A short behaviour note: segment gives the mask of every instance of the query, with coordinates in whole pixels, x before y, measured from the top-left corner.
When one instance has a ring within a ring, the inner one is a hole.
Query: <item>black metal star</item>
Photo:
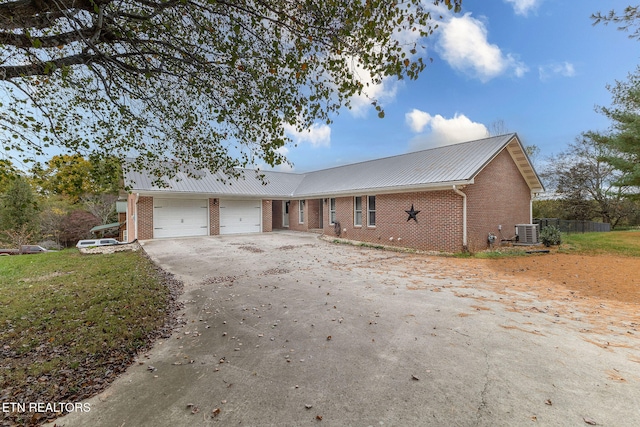
[[[414,205],[412,203],[411,209],[405,211],[409,216],[407,220],[408,221],[412,219],[414,219],[417,223],[417,214],[421,211],[417,211],[414,209]]]

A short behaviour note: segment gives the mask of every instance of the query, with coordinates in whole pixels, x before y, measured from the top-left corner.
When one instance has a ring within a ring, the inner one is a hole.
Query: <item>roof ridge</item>
[[[468,144],[481,142],[490,139],[502,138],[508,136],[510,139],[517,134],[513,132],[500,135],[493,136],[450,144],[442,145],[442,146],[408,152],[384,157],[380,157],[372,159],[351,163],[310,171],[304,174],[304,175],[346,167],[390,159],[430,151]]]

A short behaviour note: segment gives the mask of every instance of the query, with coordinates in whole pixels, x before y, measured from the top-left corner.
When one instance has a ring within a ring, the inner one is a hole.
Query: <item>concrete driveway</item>
[[[635,336],[615,337],[620,346],[603,348],[581,338],[576,330],[589,326],[573,319],[560,319],[552,313],[510,310],[496,293],[478,283],[476,287],[453,279],[455,272],[447,272],[446,259],[333,244],[307,233],[285,233],[148,241],[143,247],[157,263],[185,282],[183,322],[170,339],[160,341],[105,392],[89,400],[91,412],[71,414],[56,421],[65,426],[349,426],[580,426],[594,423],[605,426],[640,426],[640,340]]]

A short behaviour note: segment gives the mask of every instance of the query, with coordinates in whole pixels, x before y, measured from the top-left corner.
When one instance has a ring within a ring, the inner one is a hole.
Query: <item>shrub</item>
[[[543,228],[540,234],[540,241],[547,247],[554,245],[559,245],[561,242],[561,234],[560,229],[556,226],[548,226]]]

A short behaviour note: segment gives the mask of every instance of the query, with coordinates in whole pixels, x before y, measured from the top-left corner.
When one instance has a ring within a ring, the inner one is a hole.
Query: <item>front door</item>
[[[289,211],[290,201],[283,201],[283,227],[289,227]]]

